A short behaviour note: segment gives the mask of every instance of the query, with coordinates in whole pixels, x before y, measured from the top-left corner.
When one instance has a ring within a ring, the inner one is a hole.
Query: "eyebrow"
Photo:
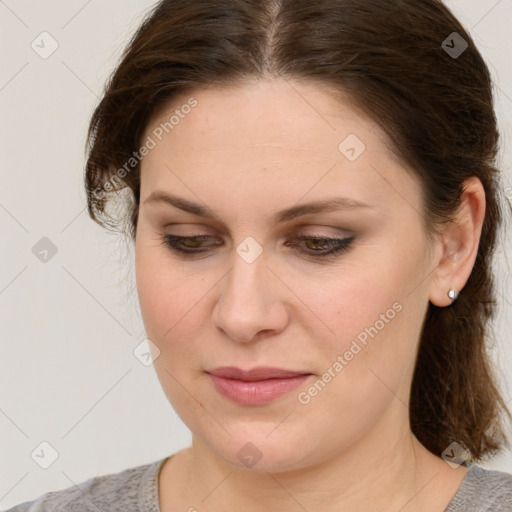
[[[365,203],[344,197],[336,197],[320,201],[305,203],[281,210],[275,213],[274,218],[274,222],[279,223],[289,221],[302,216],[319,213],[334,211],[342,209],[365,208],[371,208],[373,207]],[[162,190],[155,190],[144,200],[144,204],[164,203],[175,207],[189,213],[207,218],[219,218],[214,214],[207,207],[184,198],[170,194]]]

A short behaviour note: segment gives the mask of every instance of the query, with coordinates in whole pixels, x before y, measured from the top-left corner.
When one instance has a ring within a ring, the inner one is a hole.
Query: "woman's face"
[[[149,149],[141,165],[141,197],[135,246],[137,288],[147,336],[155,346],[155,369],[169,401],[204,449],[233,464],[266,471],[304,468],[346,453],[364,441],[370,449],[408,434],[408,398],[419,337],[429,298],[435,250],[430,254],[422,224],[421,185],[391,156],[379,127],[317,85],[279,81],[249,82],[238,88],[207,87],[176,99],[150,121],[143,140]],[[252,374],[214,372],[225,366],[245,371],[263,367],[293,372]],[[189,212],[157,197],[173,195],[197,206]],[[165,236],[198,237],[176,243],[180,253],[165,244]],[[330,208],[308,206],[331,202]]]

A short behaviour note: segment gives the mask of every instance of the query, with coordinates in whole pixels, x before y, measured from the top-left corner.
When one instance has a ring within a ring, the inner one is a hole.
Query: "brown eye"
[[[301,243],[288,243],[288,245],[301,247],[298,251],[313,258],[326,258],[333,257],[348,250],[355,237],[345,238],[336,238],[305,234],[296,237],[295,241],[299,241]],[[163,243],[173,251],[181,256],[188,257],[192,257],[197,254],[209,252],[211,248],[205,248],[204,242],[213,238],[211,236],[199,234],[185,237],[167,234],[163,238]],[[219,245],[221,242],[215,242],[211,245]],[[306,249],[303,248],[302,242],[305,243]]]
[[[315,258],[326,258],[335,256],[348,250],[355,237],[354,236],[347,238],[338,238],[324,237],[312,234],[303,234],[296,238],[302,242],[312,242],[306,244],[306,250],[300,250],[306,254]]]
[[[187,253],[191,254],[201,252],[205,252],[209,249],[203,250],[197,250],[203,246],[201,243],[211,238],[210,236],[206,235],[195,235],[184,237],[173,235],[165,235],[163,239],[164,243],[172,250],[177,252],[186,254]]]

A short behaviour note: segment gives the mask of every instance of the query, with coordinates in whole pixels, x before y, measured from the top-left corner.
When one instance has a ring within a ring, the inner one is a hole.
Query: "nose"
[[[289,322],[288,312],[286,306],[286,288],[273,272],[268,268],[265,256],[261,254],[256,260],[249,263],[235,253],[233,267],[219,284],[219,296],[213,312],[213,323],[234,341],[246,343],[260,338],[265,335],[272,335],[281,332]]]

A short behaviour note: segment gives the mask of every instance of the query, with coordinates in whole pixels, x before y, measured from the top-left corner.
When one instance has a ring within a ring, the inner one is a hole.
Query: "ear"
[[[455,219],[448,224],[442,236],[442,255],[434,272],[430,287],[430,302],[439,307],[448,306],[454,301],[448,297],[448,291],[453,287],[457,296],[464,287],[468,280],[476,260],[485,213],[486,206],[485,191],[481,182],[477,177],[471,177],[464,182],[463,191],[461,197],[461,204]]]

